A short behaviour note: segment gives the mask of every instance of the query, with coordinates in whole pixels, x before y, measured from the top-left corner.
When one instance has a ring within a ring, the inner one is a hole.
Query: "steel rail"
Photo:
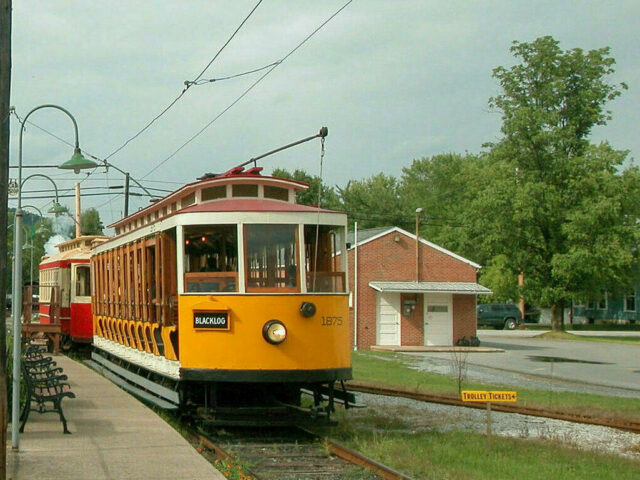
[[[412,478],[394,470],[389,467],[359,453],[330,440],[327,440],[327,444],[331,453],[342,459],[359,466],[387,480],[413,480]]]
[[[635,433],[640,433],[640,422],[631,420],[618,420],[604,417],[600,417],[557,410],[553,410],[535,407],[528,407],[515,404],[497,403],[491,403],[491,409],[495,411],[556,419],[580,423],[610,427]],[[401,397],[431,403],[436,403],[471,408],[486,409],[486,402],[463,402],[460,398],[449,395],[432,394],[375,385],[362,382],[355,382],[351,381],[344,385],[349,390],[354,392],[367,393],[386,396]]]
[[[360,453],[328,439],[324,440],[330,453],[343,460],[353,465],[357,466],[370,472],[385,480],[414,480],[413,478],[395,470]],[[209,438],[191,428],[188,428],[189,435],[195,443],[209,450],[214,457],[218,459],[224,459],[230,456],[225,449],[215,443]],[[298,429],[306,434],[311,436],[315,439],[322,438],[307,429],[298,427]],[[251,470],[246,470],[245,473],[249,474],[257,480],[260,480],[261,477]],[[260,446],[264,449],[265,445]],[[283,464],[283,469],[286,465],[287,464]]]

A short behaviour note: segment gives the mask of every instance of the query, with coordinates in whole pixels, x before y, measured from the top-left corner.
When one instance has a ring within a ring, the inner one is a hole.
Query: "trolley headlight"
[[[281,321],[277,320],[269,320],[263,327],[262,331],[264,339],[269,343],[276,345],[281,343],[285,340],[287,335],[287,331],[285,325]]]

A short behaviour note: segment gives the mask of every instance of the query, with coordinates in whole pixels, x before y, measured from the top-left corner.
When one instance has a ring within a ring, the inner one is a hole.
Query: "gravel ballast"
[[[492,434],[507,437],[530,439],[553,440],[570,447],[609,453],[640,460],[640,435],[612,428],[576,423],[553,419],[491,411]],[[366,405],[366,409],[356,409],[349,412],[350,417],[361,415],[378,415],[388,418],[390,423],[397,426],[398,430],[413,432],[428,430],[444,432],[453,431],[469,431],[486,435],[487,410],[434,404],[402,398],[358,393],[358,403]]]

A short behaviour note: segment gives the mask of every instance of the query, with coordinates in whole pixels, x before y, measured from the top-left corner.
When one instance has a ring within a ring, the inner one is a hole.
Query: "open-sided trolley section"
[[[305,388],[314,394],[313,414],[328,415],[335,393],[334,384],[351,377],[345,244],[346,214],[296,203],[296,193],[308,188],[308,184],[286,179],[261,176],[259,167],[245,170],[240,167],[221,175],[208,177],[187,185],[150,206],[114,224],[116,236],[94,248],[91,263],[93,296],[92,300],[95,359],[120,378],[165,403],[206,408],[213,417],[230,408],[300,406],[300,391]],[[159,383],[163,385],[172,383],[171,392],[149,387],[148,382]],[[134,373],[124,375],[122,368]]]

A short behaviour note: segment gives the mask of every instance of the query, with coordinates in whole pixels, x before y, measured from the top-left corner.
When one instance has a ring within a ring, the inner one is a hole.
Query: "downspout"
[[[358,350],[358,225],[357,220],[354,224],[354,291],[353,306],[354,304],[354,339],[353,350],[356,351]]]

